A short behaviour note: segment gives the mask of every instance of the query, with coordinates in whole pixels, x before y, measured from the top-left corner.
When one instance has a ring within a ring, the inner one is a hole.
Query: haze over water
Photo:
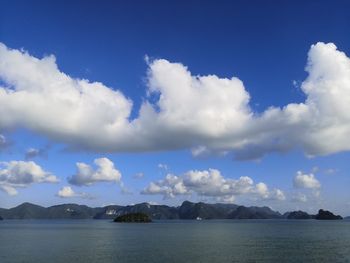
[[[4,263],[17,262],[35,263],[44,262],[116,262],[120,263],[129,262],[240,262],[350,262],[350,221],[280,220],[219,220],[197,221],[159,221],[149,224],[125,224],[113,223],[107,220],[8,220],[0,223],[1,242],[0,251],[0,262]]]

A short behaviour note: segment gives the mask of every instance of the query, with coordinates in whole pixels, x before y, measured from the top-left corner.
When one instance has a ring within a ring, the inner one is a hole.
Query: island
[[[3,220],[3,219],[0,215],[0,221]]]
[[[146,214],[142,213],[130,213],[122,215],[114,219],[114,222],[129,223],[148,223],[152,222],[151,218]]]
[[[326,210],[320,209],[318,213],[315,217],[316,220],[342,220],[343,218],[339,215],[335,215],[331,212]]]

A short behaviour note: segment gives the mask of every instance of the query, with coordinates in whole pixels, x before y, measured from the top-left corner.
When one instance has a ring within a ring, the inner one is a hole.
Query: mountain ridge
[[[201,202],[196,203],[188,201],[184,201],[180,206],[154,205],[145,202],[133,205],[128,205],[124,206],[118,205],[111,205],[100,207],[90,207],[86,205],[82,205],[71,203],[55,205],[46,207],[26,202],[10,209],[0,208],[0,218],[7,219],[115,219],[116,217],[132,213],[144,213],[154,220],[181,219],[272,219],[319,219],[318,215],[311,215],[302,211],[293,211],[282,214],[267,207],[252,206],[248,207],[234,204],[218,203],[213,204]],[[338,216],[339,220],[342,217]]]

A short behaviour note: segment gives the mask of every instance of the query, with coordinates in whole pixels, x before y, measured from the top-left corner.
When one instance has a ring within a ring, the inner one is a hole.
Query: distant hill
[[[184,201],[180,207],[178,209],[178,214],[179,218],[184,219],[195,219],[199,218],[204,219],[225,219],[229,218],[230,213],[231,213],[236,210],[238,206],[233,204],[208,204],[201,202],[197,203],[193,203],[188,201]]]
[[[124,206],[107,206],[102,208],[101,211],[94,216],[94,219],[113,219],[119,216],[131,213],[143,213],[147,215],[153,219],[179,219],[178,211],[177,208],[164,205],[151,205],[147,203],[140,203],[140,204]]]
[[[52,206],[47,208],[33,204],[29,203],[24,203],[16,207],[9,209],[0,209],[0,215],[5,219],[75,219],[84,219],[93,218],[95,214],[101,210],[101,208],[91,208],[84,205],[71,204],[67,204]]]
[[[2,209],[0,212],[0,216],[4,218],[5,219],[37,219],[44,218],[46,214],[46,208],[36,205],[29,203],[24,203],[16,207],[9,209]]]
[[[344,219],[341,216],[337,215],[335,215],[329,211],[324,210],[320,209],[318,213],[315,217],[316,220],[339,220]]]
[[[281,219],[282,215],[278,212],[274,211],[267,207],[250,207],[240,206],[231,213],[230,213],[228,218],[233,219]]]
[[[64,204],[52,206],[47,208],[29,203],[24,203],[16,207],[8,209],[0,209],[0,216],[4,219],[108,219],[113,220],[120,216],[133,213],[141,213],[146,215],[153,220],[182,219],[312,219],[317,217],[306,213],[307,212],[299,211],[288,212],[282,215],[278,212],[273,210],[268,207],[252,207],[240,206],[233,204],[221,204],[223,203],[210,204],[201,202],[197,203],[186,201],[180,206],[174,207],[163,205],[152,205],[148,203],[143,203],[125,206],[114,205],[92,208],[85,205],[69,204]],[[333,218],[327,213],[320,213],[318,218]]]
[[[295,211],[291,212],[288,212],[283,215],[284,218],[289,219],[312,219],[316,217],[314,215],[310,215],[307,213],[303,211]]]

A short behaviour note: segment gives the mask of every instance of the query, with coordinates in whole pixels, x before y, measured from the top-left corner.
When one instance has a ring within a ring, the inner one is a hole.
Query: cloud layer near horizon
[[[147,78],[149,96],[156,95],[160,98],[153,104],[150,99],[144,101],[136,118],[131,119],[132,101],[124,96],[122,92],[106,86],[102,83],[73,78],[59,70],[54,56],[47,56],[41,59],[35,58],[26,52],[10,49],[0,42],[0,131],[19,127],[28,129],[56,141],[65,143],[69,148],[106,152],[152,151],[180,149],[192,149],[194,154],[223,153],[232,151],[237,159],[250,159],[259,158],[269,152],[286,151],[295,148],[302,148],[308,156],[323,155],[350,150],[348,135],[350,131],[350,59],[333,44],[317,43],[310,48],[306,70],[309,75],[300,87],[306,96],[305,103],[289,104],[282,108],[271,107],[262,112],[253,112],[249,105],[250,96],[239,78],[221,78],[215,75],[195,76],[182,64],[160,59],[149,62]]]
[[[270,190],[266,184],[261,182],[256,185],[250,177],[244,176],[237,179],[227,178],[224,177],[219,170],[213,169],[200,171],[196,170],[189,171],[182,175],[178,176],[171,174],[167,174],[164,179],[155,182],[151,182],[142,192],[142,194],[159,195],[163,195],[164,198],[173,198],[182,195],[195,195],[208,198],[213,198],[217,201],[222,202],[234,202],[236,196],[245,195],[249,195],[256,198],[264,200],[286,200],[284,193],[279,189]]]

